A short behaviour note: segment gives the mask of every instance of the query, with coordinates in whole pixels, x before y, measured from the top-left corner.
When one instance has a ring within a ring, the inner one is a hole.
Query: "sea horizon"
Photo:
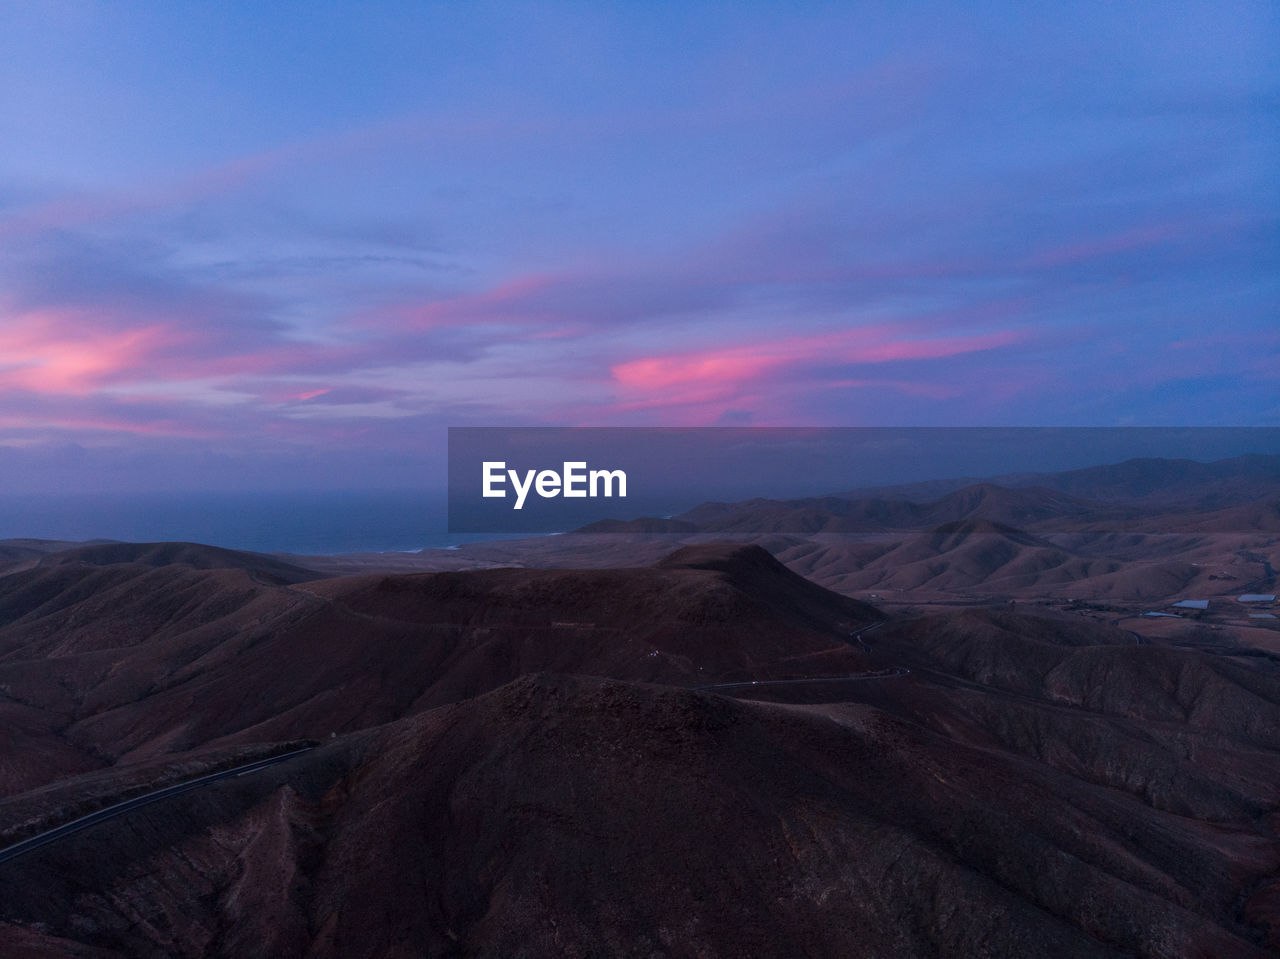
[[[514,537],[510,534],[450,534],[447,530],[447,496],[435,490],[363,490],[309,491],[187,491],[0,494],[0,539],[32,539],[79,542],[98,540],[134,542],[190,542],[255,552],[306,555],[407,552],[454,547],[468,543]]]

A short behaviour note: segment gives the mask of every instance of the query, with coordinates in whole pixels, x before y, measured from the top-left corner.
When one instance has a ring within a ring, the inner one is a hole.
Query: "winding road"
[[[35,849],[146,805],[225,779],[247,774],[296,756],[316,747],[308,746],[290,752],[234,767],[161,788],[111,805],[18,842],[0,850],[0,865]]]
[[[1137,645],[1146,645],[1146,640],[1142,635],[1135,631],[1131,630],[1127,630],[1134,638]],[[1135,618],[1130,616],[1126,616],[1111,620],[1111,625],[1119,628],[1119,624],[1123,619]]]
[[[861,637],[864,634],[872,631],[883,625],[886,621],[882,620],[861,628],[850,633],[850,638],[852,642],[856,642],[864,652],[870,652],[871,648]]]
[[[142,807],[229,778],[245,775],[308,752],[316,746],[307,746],[302,748],[163,787],[116,803],[39,833],[0,850],[0,864],[11,861],[31,851]],[[732,682],[693,687],[700,691],[708,691],[790,685],[874,680],[895,678],[907,675],[911,671],[904,667],[890,667],[868,673],[837,676],[779,680],[760,680]],[[863,651],[871,651],[861,636],[883,625],[885,621],[879,621],[849,633],[849,643],[858,645]],[[324,599],[310,594],[317,602]]]
[[[905,667],[892,667],[867,673],[838,676],[804,678],[780,680],[752,680],[693,687],[699,691],[713,691],[734,688],[758,688],[775,686],[856,681],[897,678],[909,674],[910,670]]]
[[[750,680],[706,685],[694,687],[697,691],[711,691],[738,688],[755,688],[772,686],[855,681],[896,678],[906,675],[911,671],[905,667],[898,666],[857,674],[849,674],[837,676],[803,678],[779,680]],[[871,648],[861,637],[865,634],[883,625],[887,621],[881,620],[851,632],[848,640],[851,645],[856,643],[863,652],[870,652]]]

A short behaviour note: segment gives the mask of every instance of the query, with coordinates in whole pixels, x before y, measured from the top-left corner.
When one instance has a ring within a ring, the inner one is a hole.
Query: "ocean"
[[[446,498],[442,492],[413,490],[368,491],[274,492],[31,494],[0,494],[0,539],[27,538],[79,541],[101,539],[144,542],[185,541],[270,553],[330,554],[356,552],[384,552],[444,548],[465,543],[510,537],[479,534],[451,535],[447,533]]]

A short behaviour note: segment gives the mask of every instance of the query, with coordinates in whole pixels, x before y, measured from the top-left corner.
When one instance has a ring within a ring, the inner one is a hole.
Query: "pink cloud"
[[[0,336],[0,388],[23,389],[37,392],[83,395],[118,377],[125,371],[138,369],[152,356],[175,343],[179,337],[164,324],[151,324],[115,330],[98,328],[90,317],[51,312],[39,312],[6,319]]]
[[[618,364],[611,369],[614,379],[623,386],[645,390],[664,390],[674,386],[692,383],[705,384],[735,383],[755,378],[786,361],[782,356],[758,355],[735,351],[727,353],[708,352],[662,357],[645,358]]]
[[[793,401],[828,388],[862,388],[889,391],[923,400],[944,401],[971,394],[971,385],[896,377],[829,377],[823,368],[905,361],[936,360],[1003,348],[1025,339],[1023,332],[1003,330],[981,334],[933,337],[904,335],[903,325],[882,325],[807,335],[797,335],[740,345],[671,353],[620,362],[611,367],[612,380],[618,388],[616,402],[600,410],[597,419],[653,421],[656,416],[666,425],[707,425],[728,414],[749,415],[754,425],[781,424],[792,420]]]
[[[379,360],[389,362],[395,354],[394,347],[365,342],[323,344],[287,339],[276,329],[220,328],[217,320],[195,310],[189,315],[162,310],[130,312],[107,306],[100,309],[56,308],[18,313],[0,312],[0,390],[25,390],[39,393],[83,396],[103,388],[170,381],[177,382],[257,375],[301,374],[311,376],[346,373]],[[322,396],[332,385],[323,382],[295,388],[287,387],[279,402],[302,401]]]
[[[613,365],[612,378],[627,391],[654,392],[692,384],[724,386],[727,393],[775,372],[806,366],[873,363],[943,358],[1006,346],[1023,339],[1023,333],[1011,330],[983,334],[922,339],[892,339],[898,331],[894,326],[878,326],[772,340],[748,345],[640,358]]]

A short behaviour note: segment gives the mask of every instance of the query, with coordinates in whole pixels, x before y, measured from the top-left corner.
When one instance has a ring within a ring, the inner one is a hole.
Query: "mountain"
[[[478,697],[341,737],[285,764],[214,785],[168,807],[149,807],[143,830],[117,819],[94,830],[89,859],[73,844],[56,844],[0,870],[1,940],[68,956],[81,942],[106,956],[309,955],[317,957],[614,955],[1021,956],[1034,953],[1088,957],[1218,955],[1257,959],[1273,953],[1249,919],[1268,914],[1276,899],[1260,881],[1280,863],[1275,841],[1251,823],[1278,800],[1273,755],[1248,742],[1215,755],[1220,784],[1185,762],[1182,744],[1223,741],[1184,723],[1144,743],[1145,726],[1119,714],[998,695],[987,704],[969,687],[933,690],[906,680],[896,695],[882,682],[865,702],[779,705],[634,682],[532,673]],[[1070,635],[1059,653],[1050,630],[1047,655],[1110,657],[1129,649]],[[995,655],[1010,624],[959,623],[952,634],[969,634]],[[1275,702],[1256,700],[1271,721]]]
[[[1008,488],[989,482],[966,487],[946,495],[922,508],[921,513],[928,523],[943,523],[967,520],[983,520],[1014,527],[1063,518],[1078,519],[1086,516],[1092,521],[1108,520],[1120,516],[1133,516],[1133,511],[1118,510],[1105,504],[1082,499],[1043,487]]]
[[[1280,533],[1280,495],[1268,499],[1187,516],[1178,526],[1183,530],[1227,533],[1238,532],[1255,532],[1272,535]]]
[[[1267,957],[1280,947],[1280,661],[1233,648],[1138,642],[1128,630],[1048,607],[888,612],[825,589],[795,572],[810,541],[778,538],[779,557],[756,545],[701,542],[678,548],[650,566],[607,569],[496,569],[275,581],[240,557],[153,544],[23,569],[0,578],[0,783],[0,836],[25,836],[128,797],[314,743],[290,758],[166,797],[0,863],[0,954],[20,956],[398,956],[689,955],[928,956]],[[871,551],[843,572],[922,577],[931,566],[999,581],[1096,561],[1035,532],[972,515],[883,541],[840,544]],[[982,491],[956,503],[969,512],[1027,502]],[[199,569],[202,561],[248,565]]]
[[[1074,584],[1117,571],[1122,564],[1080,555],[1017,528],[985,520],[965,519],[942,524],[930,530],[893,539],[858,543],[810,543],[785,550],[778,555],[792,568],[836,590],[857,595],[872,590],[910,593],[918,599],[977,591],[1017,596],[1028,590],[1050,595],[1057,587]]]
[[[186,542],[138,543],[113,542],[87,545],[47,552],[40,559],[38,565],[48,567],[81,564],[101,566],[129,563],[153,567],[182,566],[203,570],[218,569],[239,569],[276,584],[295,583],[318,578],[317,572],[266,555]]]
[[[917,504],[881,499],[851,500],[833,496],[787,500],[754,499],[738,503],[715,503],[703,504],[679,516],[677,520],[691,525],[696,531],[719,533],[786,533],[809,534],[824,532],[843,532],[911,527],[922,523],[921,510]]]
[[[824,654],[846,669],[859,667],[860,654],[843,639],[851,629],[879,618],[875,608],[819,588],[792,573],[758,547],[721,546],[675,555],[665,567],[577,572],[506,569],[459,573],[350,577],[297,585],[265,584],[243,570],[197,570],[183,564],[153,568],[132,561],[103,567],[61,563],[0,578],[0,691],[39,711],[42,723],[59,729],[58,744],[77,751],[69,768],[83,769],[82,756],[134,761],[215,743],[316,738],[380,723],[491,689],[530,671],[553,670],[692,684],[772,675],[792,658]],[[31,787],[65,770],[48,764],[9,784]],[[185,550],[147,551],[148,555],[185,555]]]
[[[94,545],[110,541],[94,541],[87,543],[18,538],[0,540],[0,574],[33,565],[48,553],[89,545]]]
[[[611,533],[625,532],[630,533],[688,533],[696,531],[696,526],[689,522],[666,518],[645,517],[629,521],[606,519],[587,524],[573,532],[584,534]]]
[[[856,489],[840,495],[850,499],[881,497],[928,502],[970,485],[991,484],[1012,488],[1041,487],[1081,498],[1121,505],[1140,505],[1147,509],[1207,510],[1242,504],[1280,494],[1280,454],[1251,454],[1210,462],[1185,459],[1137,458],[1118,463],[1052,473],[1040,472],[1016,473],[984,478],[966,478]]]
[[[651,518],[590,524],[574,532],[795,534],[846,533],[925,528],[947,522],[976,518],[1011,525],[1087,517],[1092,522],[1128,519],[1141,515],[1138,511],[1086,500],[1043,487],[1009,488],[985,482],[956,490],[931,502],[920,503],[884,498],[847,498],[836,496],[782,500],[756,499],[733,503],[705,503],[669,521]]]
[[[1051,488],[1074,495],[1118,503],[1142,503],[1148,508],[1206,510],[1240,504],[1280,493],[1280,455],[1248,455],[1209,463],[1185,459],[1140,458],[1113,465],[1074,470],[1045,476]]]

